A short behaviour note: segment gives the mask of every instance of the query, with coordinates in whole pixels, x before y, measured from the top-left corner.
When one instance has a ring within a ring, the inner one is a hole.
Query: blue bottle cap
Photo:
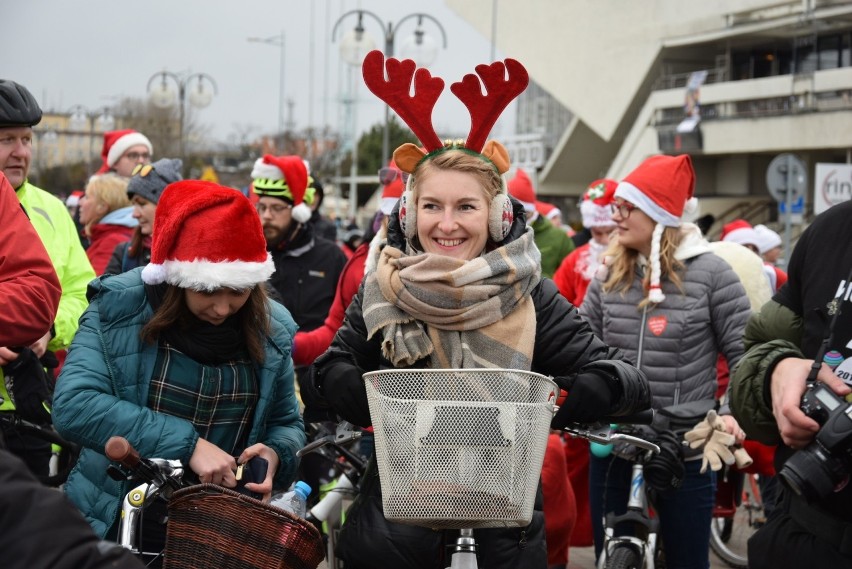
[[[310,494],[312,489],[309,484],[303,481],[297,481],[294,486],[294,490],[299,493],[306,499]]]

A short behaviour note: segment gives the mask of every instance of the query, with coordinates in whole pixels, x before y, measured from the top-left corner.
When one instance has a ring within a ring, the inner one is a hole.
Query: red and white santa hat
[[[309,205],[313,203],[314,195],[314,189],[309,187],[309,176],[307,164],[300,156],[279,156],[265,155],[256,161],[251,172],[253,191],[260,196],[277,197],[293,204],[292,216],[298,223],[307,223],[313,214]]]
[[[655,303],[660,303],[665,299],[660,283],[661,272],[659,256],[661,236],[665,227],[680,227],[682,223],[682,216],[697,209],[697,199],[693,198],[695,183],[695,173],[690,157],[686,154],[677,156],[657,155],[649,157],[619,183],[615,191],[614,197],[630,202],[657,223],[653,232],[649,262],[651,266],[649,300]]]
[[[757,249],[760,249],[760,237],[753,227],[745,220],[741,219],[737,219],[724,225],[720,237],[721,241],[731,242],[743,245],[751,245]]]
[[[147,137],[137,131],[130,129],[111,131],[104,132],[104,140],[102,150],[102,158],[103,164],[98,173],[105,173],[115,166],[118,161],[127,150],[133,146],[142,145],[146,146],[149,153],[153,154],[153,146]]]
[[[259,216],[247,197],[237,190],[210,182],[194,180],[174,182],[166,187],[159,201],[155,216],[150,263],[142,270],[142,280],[148,284],[167,283],[178,287],[200,291],[211,291],[221,288],[246,289],[266,281],[276,269],[267,248]]]
[[[392,182],[383,186],[379,208],[382,213],[387,216],[391,214],[395,206],[401,197],[405,188],[401,175],[396,175]],[[389,168],[400,170],[392,159],[389,164]]]
[[[782,246],[783,242],[781,236],[776,232],[764,225],[760,224],[754,227],[754,228],[759,240],[758,246],[759,252],[762,255],[775,248]]]
[[[612,213],[611,206],[618,183],[614,180],[608,179],[598,179],[591,183],[581,198],[580,207],[583,226],[587,228],[598,227],[612,227],[616,224],[612,219]]]
[[[536,193],[531,180],[525,170],[519,168],[513,178],[509,180],[507,185],[508,193],[522,204],[525,211],[529,214],[537,211],[536,206]],[[528,216],[531,220],[533,216]]]
[[[550,203],[538,200],[536,200],[535,203],[537,212],[548,220],[552,220],[557,217],[560,217],[562,214],[560,209],[554,205]]]

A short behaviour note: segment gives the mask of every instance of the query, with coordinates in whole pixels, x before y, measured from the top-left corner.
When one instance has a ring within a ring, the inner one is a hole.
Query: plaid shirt
[[[216,366],[202,365],[168,344],[160,344],[148,395],[148,406],[155,411],[190,420],[201,437],[236,457],[245,447],[246,439],[258,398],[259,391],[253,365],[247,358],[232,361]]]

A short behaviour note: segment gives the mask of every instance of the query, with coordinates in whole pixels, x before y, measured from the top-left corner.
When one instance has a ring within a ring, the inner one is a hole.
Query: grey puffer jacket
[[[686,267],[682,277],[683,293],[671,282],[664,280],[662,288],[666,297],[663,303],[639,309],[638,305],[647,296],[642,283],[642,273],[638,272],[627,293],[602,291],[602,279],[593,279],[580,310],[596,334],[609,346],[620,348],[647,376],[651,387],[652,405],[656,410],[675,404],[714,398],[717,385],[716,355],[722,352],[732,370],[744,353],[743,335],[750,312],[749,301],[739,278],[727,262],[710,252],[709,245],[693,224],[683,224],[684,238],[675,255]]]

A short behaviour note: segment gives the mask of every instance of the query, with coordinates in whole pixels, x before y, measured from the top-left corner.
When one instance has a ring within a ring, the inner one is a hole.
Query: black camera
[[[848,481],[852,467],[852,404],[839,397],[825,384],[816,382],[809,385],[802,398],[801,408],[805,415],[815,420],[821,427],[814,439],[807,447],[790,457],[779,472],[779,476],[788,488],[809,502],[814,502],[826,497],[837,488]]]

